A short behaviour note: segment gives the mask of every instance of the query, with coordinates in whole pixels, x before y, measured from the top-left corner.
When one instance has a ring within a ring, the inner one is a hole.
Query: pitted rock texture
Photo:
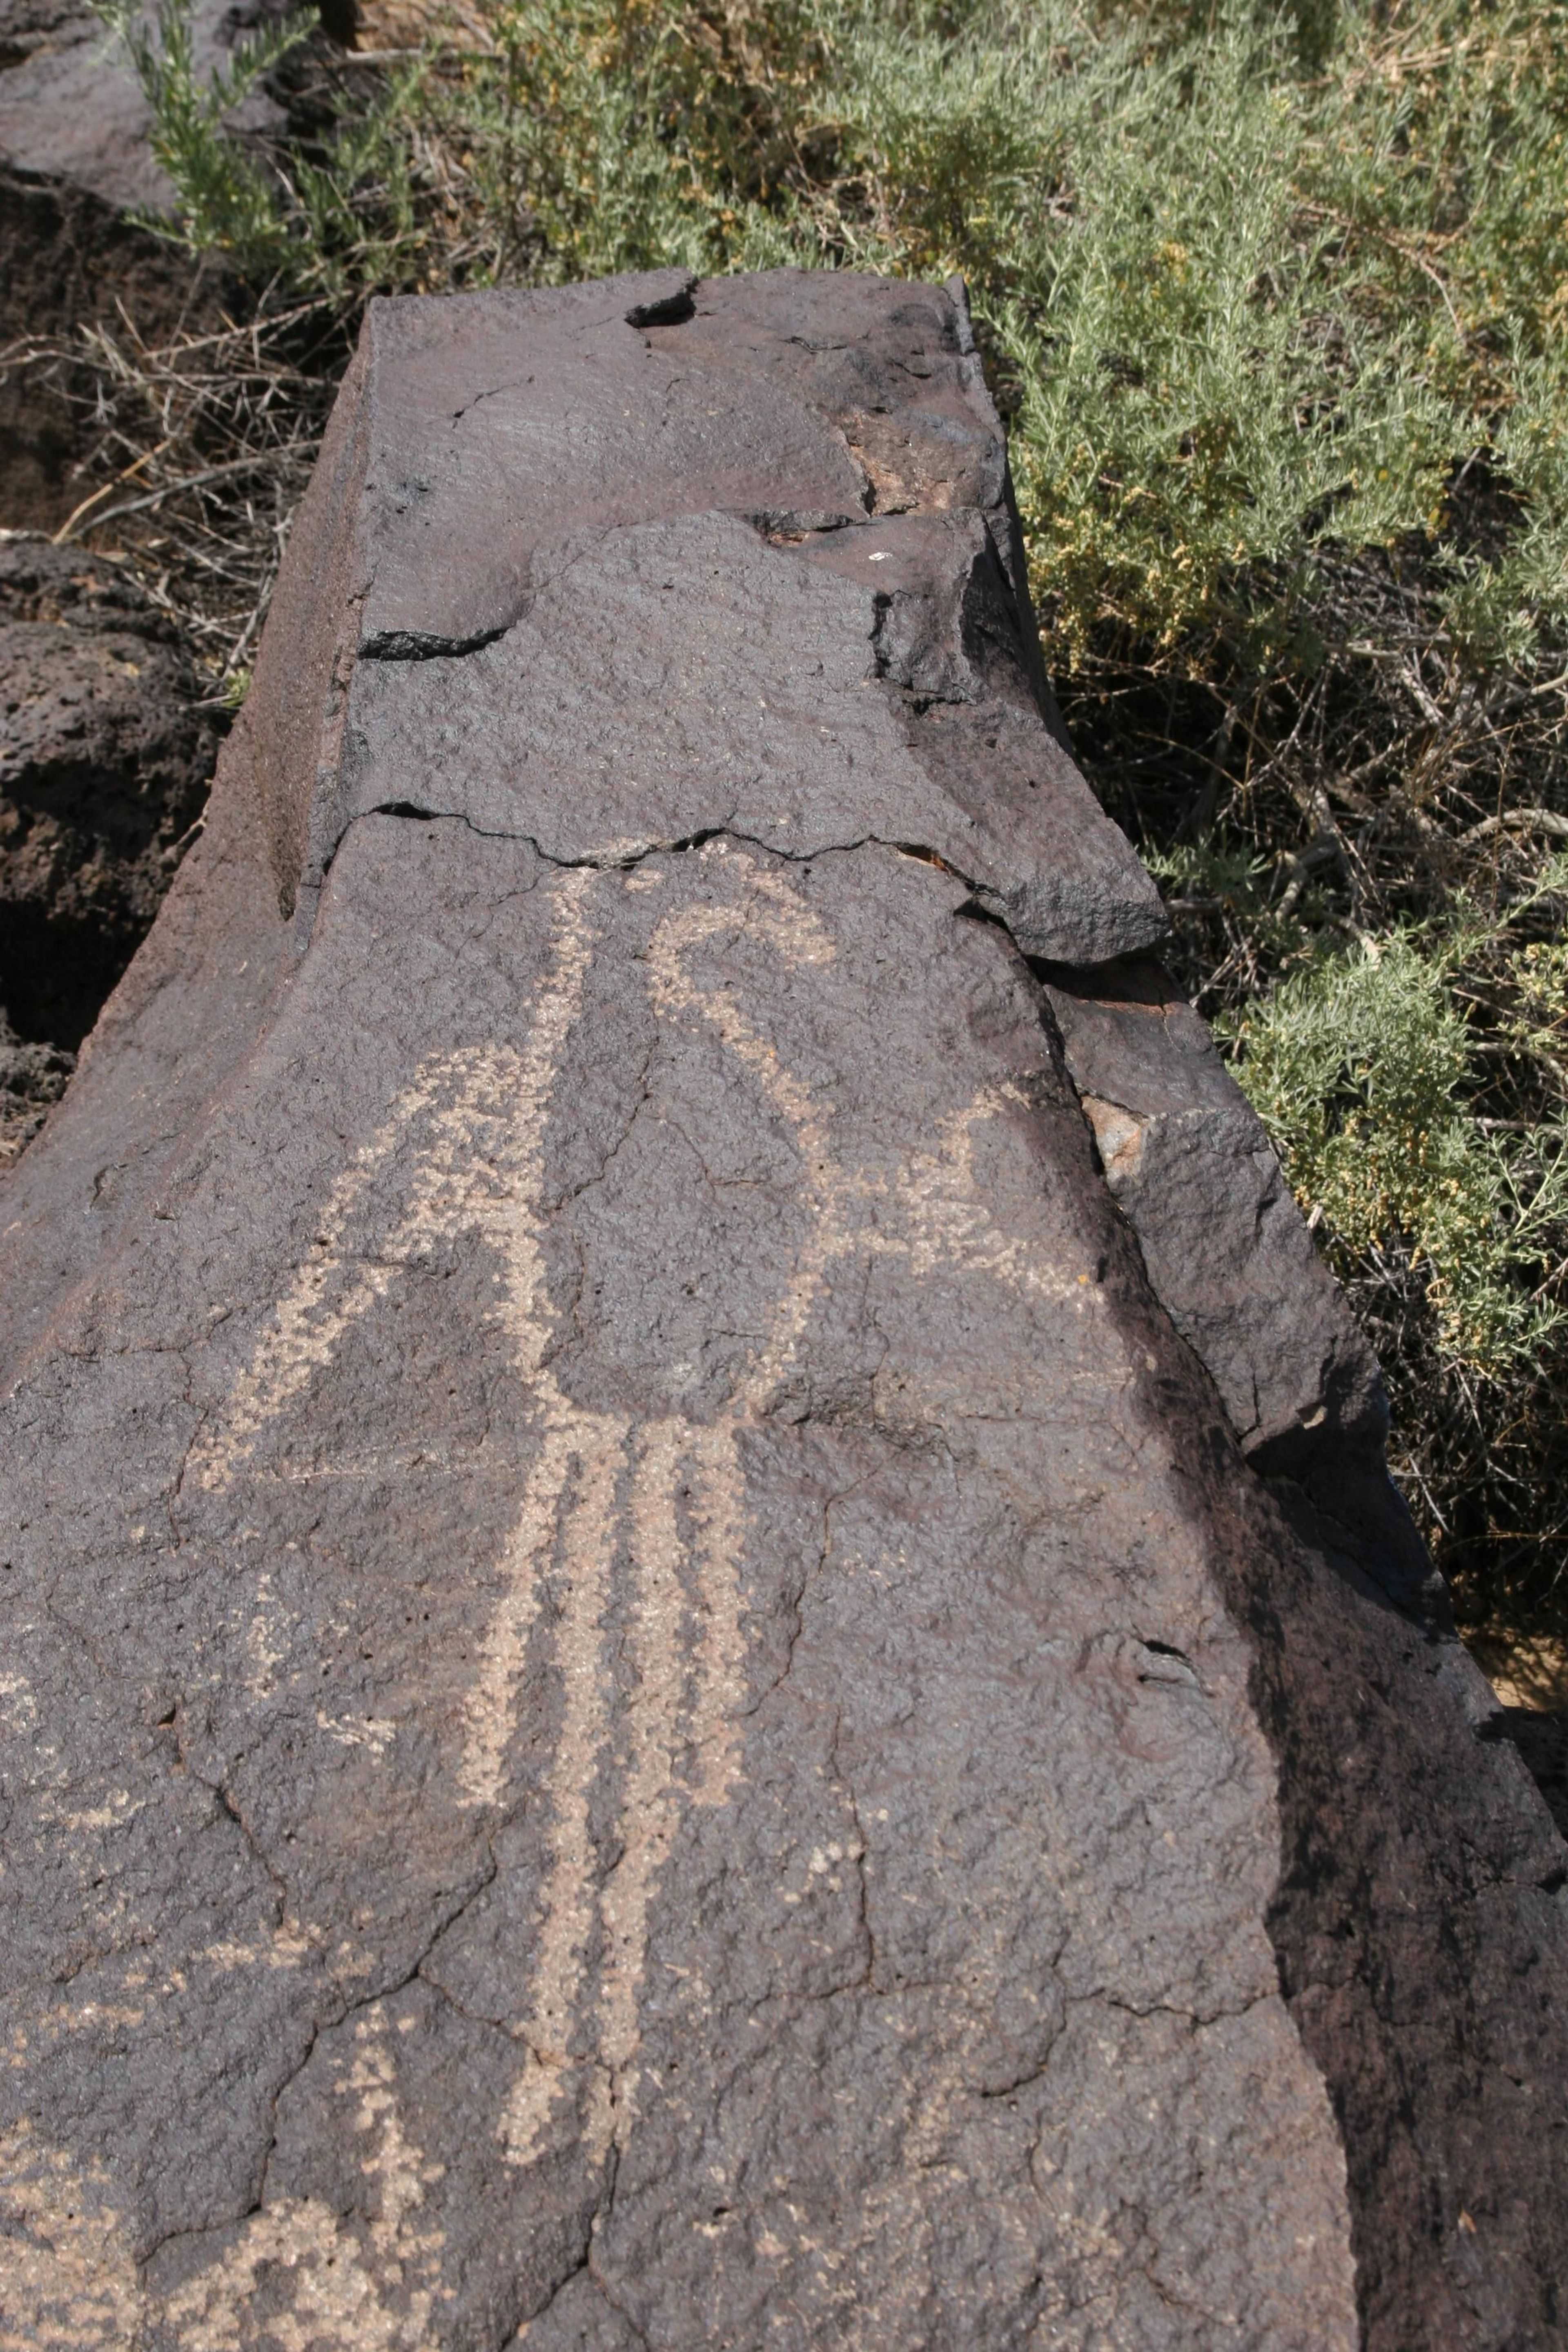
[[[724,831],[794,856],[872,839],[917,843],[952,866],[1032,953],[1093,961],[1148,947],[1168,928],[1157,894],[1047,724],[1002,436],[960,303],[932,289],[859,282],[854,297],[799,272],[695,284],[667,271],[617,287],[374,306],[360,357],[363,379],[321,464],[302,553],[341,620],[336,637],[301,631],[251,705],[280,898],[309,914],[345,825],[379,806],[464,816],[479,829],[532,839],[547,856],[602,862]]]
[[[53,1105],[60,1099],[76,1065],[75,1054],[47,1043],[26,1043],[18,1038],[0,1011],[0,1168],[15,1160],[37,1133]]]
[[[1564,1851],[1460,1651],[1392,1608],[1366,1563],[1379,1538],[1258,1485],[1102,1173],[1045,991],[1009,927],[1042,922],[1059,870],[1136,910],[1130,853],[1098,816],[1060,851],[1005,812],[1037,789],[1064,825],[1087,801],[1029,691],[1002,473],[897,407],[777,450],[764,397],[740,509],[692,466],[682,510],[649,409],[647,475],[607,458],[560,562],[520,555],[573,412],[546,373],[585,317],[611,357],[697,328],[700,364],[805,369],[823,351],[959,391],[984,426],[957,293],[784,275],[696,289],[679,278],[377,313],[328,445],[205,832],[53,1121],[0,1193],[5,1264],[5,2071],[0,2094],[0,2305],[18,2340],[187,2352],[270,2347],[1546,2347],[1563,2289]],[[457,531],[472,485],[442,436],[498,354],[525,360],[535,318],[541,383],[485,455],[491,520],[465,583]],[[432,451],[422,473],[400,353],[418,348]],[[400,417],[408,503],[388,500],[377,418]],[[877,494],[847,523],[826,496],[838,458]],[[859,591],[855,548],[886,553],[886,600]],[[714,466],[733,485],[742,459],[733,397]]]

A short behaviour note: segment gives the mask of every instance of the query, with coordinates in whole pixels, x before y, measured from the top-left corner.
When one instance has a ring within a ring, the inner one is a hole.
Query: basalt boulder
[[[66,1053],[75,1051],[150,925],[207,797],[216,735],[178,635],[115,561],[32,539],[0,542],[0,1003],[20,1041]]]
[[[560,290],[374,304],[304,508],[205,826],[50,1123],[0,1191],[6,1841],[0,2300],[18,2341],[174,2347],[1082,2347],[1522,2351],[1560,2342],[1568,2241],[1568,1853],[1460,1645],[1384,1468],[1381,1383],[1247,1109],[1158,968],[1159,897],[1075,769],[1041,670],[1002,440],[957,288],[784,271],[700,284],[674,271]]]

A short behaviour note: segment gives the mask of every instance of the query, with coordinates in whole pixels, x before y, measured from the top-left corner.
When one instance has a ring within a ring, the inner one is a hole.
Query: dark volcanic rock
[[[1042,699],[1001,447],[956,291],[784,273],[699,287],[668,273],[560,293],[376,307],[322,455],[206,827],[52,1122],[2,1192],[8,1840],[0,2302],[18,2339],[165,2347],[1543,2347],[1559,2339],[1565,2235],[1565,1851],[1466,1656],[1433,1618],[1395,1609],[1375,1381],[1194,1029],[1097,969],[1158,935],[1158,901],[1073,770]],[[1188,1277],[1179,1237],[1207,1196],[1210,1299]],[[1122,1183],[1108,1104],[1146,1138]]]
[[[76,1055],[47,1043],[22,1043],[0,1012],[0,1168],[13,1160],[37,1133],[49,1109],[61,1097],[76,1065]]]
[[[1135,966],[1063,978],[1047,991],[1069,1071],[1089,1118],[1110,1189],[1134,1227],[1152,1282],[1176,1326],[1213,1374],[1244,1452],[1265,1470],[1298,1469],[1326,1449],[1381,1460],[1389,1415],[1378,1367],[1337,1286],[1317,1255],[1260,1122],[1225,1068],[1205,1026],[1158,968]]]
[[[75,1048],[149,927],[205,799],[216,744],[212,727],[195,707],[197,683],[175,634],[113,562],[34,540],[0,541],[0,1004],[21,1040]]]
[[[873,334],[858,304],[806,278],[715,280],[692,315],[691,280],[665,272],[629,326],[623,299],[598,287],[377,306],[367,327],[346,427],[323,457],[305,553],[338,616],[335,637],[286,614],[289,656],[258,681],[253,719],[279,897],[309,914],[346,825],[379,807],[462,816],[478,829],[527,838],[557,861],[616,859],[723,832],[794,857],[878,839],[937,855],[1032,952],[1077,961],[1133,951],[1168,928],[1156,891],[1075,770],[1037,692],[1038,637],[1019,621],[1023,561],[1000,434],[970,341],[926,289],[884,298]],[[330,680],[335,698],[329,734],[315,741]]]
[[[0,0],[0,160],[10,173],[80,189],[113,211],[163,207],[174,193],[150,151],[151,117],[130,60],[104,23],[82,0]]]

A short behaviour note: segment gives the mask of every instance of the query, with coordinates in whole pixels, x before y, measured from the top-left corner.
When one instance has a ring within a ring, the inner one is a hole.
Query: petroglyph
[[[354,2023],[354,2059],[336,2092],[357,2102],[353,2123],[373,2142],[360,2166],[377,2210],[362,2236],[317,2198],[283,2199],[248,2218],[222,2256],[170,2295],[164,2307],[181,2352],[239,2352],[243,2344],[258,2341],[284,2352],[420,2352],[431,2340],[431,2317],[437,2302],[450,2296],[438,2284],[442,2232],[419,2221],[426,2189],[441,2174],[406,2137],[395,2095],[386,2012],[378,2003]],[[262,2273],[289,2281],[289,2304],[256,2320],[250,2308]]]
[[[602,1654],[602,1625],[616,1528],[616,1503],[626,1433],[623,1421],[598,1421],[586,1432],[576,1430],[577,1483],[565,1522],[563,1546],[566,1596],[557,1639],[556,1664],[563,1689],[563,1721],[552,1766],[555,1812],[550,1872],[534,1966],[534,2006],[525,2034],[532,2056],[518,2080],[503,2129],[508,2156],[516,2164],[531,2161],[544,2121],[558,2096],[576,2015],[594,1913],[593,1883],[595,1853],[587,1820],[591,1790],[609,1726]]]
[[[670,1412],[643,1420],[580,1403],[559,1368],[562,1317],[549,1295],[546,1144],[594,958],[595,894],[630,887],[622,877],[578,871],[550,884],[550,940],[523,1044],[468,1044],[427,1056],[328,1192],[310,1250],[192,1451],[188,1473],[205,1492],[346,1475],[344,1462],[291,1456],[279,1426],[400,1278],[468,1234],[488,1244],[497,1270],[482,1310],[524,1392],[521,1494],[496,1554],[495,1582],[450,1769],[461,1807],[507,1812],[523,1676],[545,1669],[556,1696],[542,1784],[549,1808],[529,1947],[503,2026],[522,2054],[496,2126],[501,2158],[524,2170],[561,2146],[561,2119],[592,2167],[627,2145],[638,2116],[642,2001],[657,1891],[692,1808],[723,1806],[742,1774],[747,1697],[745,1447],[806,1367],[806,1339],[843,1269],[896,1259],[917,1279],[944,1268],[1082,1315],[1083,1286],[1041,1243],[1002,1228],[987,1207],[987,1132],[1029,1108],[1021,1086],[994,1080],[934,1120],[918,1144],[879,1158],[842,1149],[828,1091],[809,1086],[771,1034],[779,1002],[743,973],[795,974],[834,963],[836,939],[795,886],[758,861],[730,852],[704,898],[651,915],[644,966],[649,1003],[673,1050],[716,1039],[725,1067],[784,1146],[795,1238],[784,1268],[745,1319],[754,1336],[711,1419]],[[353,2075],[375,2219],[353,2224],[310,2195],[276,2198],[164,2305],[181,2352],[232,2352],[255,2340],[299,2352],[317,2344],[396,2352],[430,2341],[440,2296],[441,2233],[422,2220],[430,2170],[405,2138],[380,2009],[359,2021]],[[914,2237],[964,2077],[949,2054],[933,2063],[908,2147],[868,2209],[866,2226]],[[289,1649],[287,1610],[275,1573],[261,1579],[242,1638],[252,1691],[277,1687]],[[387,1716],[314,1707],[320,1738],[378,1769],[400,1735]],[[831,1887],[864,1856],[859,1839],[812,1853]],[[386,1460],[358,1444],[353,1465]]]
[[[743,1534],[744,1482],[732,1432],[721,1425],[691,1431],[688,1444],[698,1475],[689,1510],[698,1537],[699,1604],[703,1634],[696,1660],[697,1684],[692,1710],[691,1740],[700,1767],[693,1792],[698,1803],[722,1805],[739,1767],[740,1719],[745,1695],[745,1645],[740,1583],[735,1570]]]
[[[135,2343],[141,2332],[143,2297],[118,2210],[104,2200],[109,2183],[90,2167],[84,2177],[66,2154],[43,2143],[26,2120],[0,2139],[0,2352],[106,2352]]]
[[[722,1804],[740,1768],[746,1677],[741,1561],[745,1510],[741,1435],[774,1406],[836,1261],[896,1255],[922,1275],[941,1263],[1080,1308],[1081,1292],[1040,1250],[999,1229],[984,1207],[974,1164],[976,1133],[1022,1098],[994,1087],[940,1124],[932,1148],[885,1167],[843,1164],[826,1113],[729,987],[707,989],[691,973],[703,950],[752,935],[784,971],[831,964],[836,942],[794,887],[747,856],[729,856],[722,896],[660,918],[647,952],[656,1011],[681,1029],[704,1024],[785,1128],[795,1159],[805,1227],[785,1285],[760,1317],[763,1335],[722,1410],[707,1424],[678,1416],[641,1425],[576,1404],[551,1365],[542,1189],[547,1120],[592,957],[591,889],[618,885],[582,868],[553,885],[550,950],[525,1047],[475,1045],[429,1057],[331,1189],[314,1246],[193,1459],[193,1473],[208,1490],[268,1475],[265,1433],[325,1368],[346,1334],[422,1252],[476,1228],[497,1250],[502,1269],[494,1312],[530,1396],[536,1449],[501,1556],[500,1595],[484,1635],[469,1698],[458,1784],[469,1806],[504,1805],[519,1686],[538,1630],[545,1578],[561,1595],[551,1634],[562,1708],[549,1776],[552,1812],[527,2009],[512,2029],[528,2050],[501,2126],[508,2161],[522,2167],[537,2158],[550,2117],[586,2064],[589,2143],[597,2158],[626,2135],[636,2112],[637,2023],[653,1894],[687,1803]],[[626,1592],[636,1686],[623,1704],[622,1748],[611,1758],[615,1696],[605,1655],[605,1619],[619,1578]],[[603,1882],[589,1816],[592,1793],[607,1763],[618,1774],[620,1857]],[[321,1716],[325,1736],[381,1756],[396,1727]],[[384,1235],[367,1214],[378,1186],[400,1182],[405,1206]],[[266,1673],[276,1664],[271,1628],[253,1651]]]
[[[402,1457],[372,1447],[331,1460],[279,1454],[278,1426],[401,1276],[466,1233],[489,1244],[499,1271],[485,1309],[526,1392],[527,1473],[497,1560],[496,1598],[479,1643],[453,1772],[463,1806],[505,1809],[522,1676],[543,1645],[560,1703],[543,1782],[551,1810],[525,1979],[507,2029],[524,2054],[500,2117],[500,2151],[510,2168],[527,2168],[554,2145],[552,2120],[570,2104],[573,2134],[595,2166],[627,2142],[638,2112],[641,2000],[658,1885],[690,1807],[723,1805],[742,1771],[747,1685],[744,1437],[774,1412],[837,1266],[895,1257],[919,1277],[944,1265],[1083,1312],[1083,1292],[1048,1253],[994,1223],[977,1158],[987,1126],[1027,1108],[1021,1089],[994,1083],[936,1122],[921,1146],[882,1160],[851,1161],[837,1147],[832,1113],[765,1032],[769,1003],[743,1002],[733,949],[760,947],[768,969],[792,974],[833,963],[836,940],[790,883],[748,856],[728,854],[715,895],[654,919],[644,966],[652,1008],[678,1040],[707,1034],[787,1142],[797,1228],[784,1280],[754,1310],[756,1339],[713,1419],[635,1419],[580,1405],[558,1377],[545,1255],[547,1131],[594,955],[594,891],[650,888],[658,877],[574,872],[552,884],[549,946],[524,1044],[470,1044],[427,1056],[328,1191],[310,1248],[192,1452],[186,1475],[210,1495],[268,1480],[343,1476]],[[361,2022],[354,2075],[381,2209],[367,2235],[310,2196],[276,2199],[164,2306],[182,2352],[228,2352],[256,2339],[295,2352],[317,2344],[396,2352],[426,2341],[439,2284],[439,2233],[419,2228],[426,2171],[403,2139],[379,2010]],[[289,1650],[288,1610],[273,1573],[265,1573],[244,1633],[249,1688],[260,1696],[278,1687]],[[315,1708],[320,1737],[377,1765],[399,1735],[391,1719]],[[921,2205],[921,2156],[936,2121],[886,2190],[889,2213]],[[606,1785],[614,1806],[614,1859],[606,1868],[593,1808]],[[946,2117],[959,2081],[945,2065],[926,2087],[933,2118]],[[614,1623],[627,1686],[617,1693],[608,1648]],[[270,2309],[280,2276],[289,2282],[286,2309]]]

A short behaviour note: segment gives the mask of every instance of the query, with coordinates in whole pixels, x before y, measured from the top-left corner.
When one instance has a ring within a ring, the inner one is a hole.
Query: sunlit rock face
[[[1157,894],[1071,764],[1040,667],[1001,442],[956,289],[784,272],[701,285],[670,272],[554,292],[375,305],[321,457],[205,828],[51,1121],[2,1191],[6,1784],[0,2306],[17,2342],[229,2347],[1136,2347],[1547,2345],[1563,2254],[1563,1851],[1453,1641],[1382,1468],[1378,1379],[1221,1066],[1148,961],[1163,929]]]

